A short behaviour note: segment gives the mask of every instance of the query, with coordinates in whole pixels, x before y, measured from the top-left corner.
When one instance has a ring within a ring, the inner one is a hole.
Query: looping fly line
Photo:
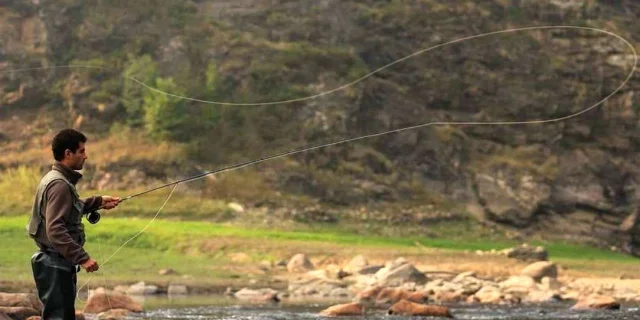
[[[322,148],[404,131],[422,128],[433,125],[510,125],[539,124],[563,121],[583,114],[599,106],[616,94],[631,80],[638,63],[638,55],[633,45],[626,39],[612,32],[601,29],[589,27],[558,25],[560,26],[544,26],[517,28],[484,33],[466,37],[446,42],[418,51],[394,61],[342,86],[310,96],[287,100],[268,102],[242,103],[204,100],[175,94],[163,91],[153,87],[133,77],[122,75],[126,79],[135,82],[149,90],[169,96],[181,99],[208,104],[234,106],[255,106],[284,104],[312,100],[350,87],[396,64],[429,51],[445,46],[470,40],[494,35],[524,31],[556,29],[569,29],[599,32],[612,36],[624,42],[633,54],[634,62],[628,75],[621,85],[604,98],[589,107],[569,115],[556,118],[516,121],[490,121],[486,122],[468,121],[430,122],[352,138],[311,146],[236,164],[216,170],[207,172],[185,179],[166,184],[158,187],[123,198],[123,201],[157,190],[171,186],[174,186],[169,195],[155,215],[143,229],[126,241],[104,262],[103,266],[128,243],[143,233],[158,216],[173,194],[179,184],[197,180],[209,175],[231,171],[275,159]],[[109,68],[87,65],[66,65],[64,66],[54,66],[16,69],[4,71],[0,73],[6,73],[61,68],[77,68],[114,70]],[[78,289],[78,293],[87,284],[89,279]]]

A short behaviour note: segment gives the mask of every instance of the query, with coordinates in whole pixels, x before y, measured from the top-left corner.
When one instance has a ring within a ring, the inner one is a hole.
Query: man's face
[[[74,170],[81,170],[85,161],[87,158],[85,144],[81,142],[78,148],[75,153],[71,152],[68,148],[65,152],[65,158],[67,166]]]

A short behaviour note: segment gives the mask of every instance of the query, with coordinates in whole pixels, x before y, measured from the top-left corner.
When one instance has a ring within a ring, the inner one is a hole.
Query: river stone
[[[442,317],[453,318],[448,308],[444,306],[430,305],[421,304],[405,300],[401,300],[390,307],[388,311],[388,315],[394,315],[417,316],[438,317]]]
[[[388,266],[379,270],[375,275],[377,280],[380,285],[399,285],[406,282],[424,283],[427,281],[427,277],[413,266],[413,264],[403,263],[399,265],[397,264],[391,264]]]
[[[596,309],[619,310],[620,304],[612,297],[595,294],[593,294],[579,300],[572,308],[576,310]]]
[[[259,302],[275,302],[279,301],[278,292],[275,290],[267,288],[254,290],[254,289],[243,288],[235,293],[234,294],[235,297],[240,300]]]
[[[128,296],[112,292],[109,293],[104,290],[96,290],[87,300],[83,312],[87,313],[97,314],[112,309],[126,309],[135,312],[142,312],[144,311],[141,305]]]
[[[319,314],[323,316],[360,316],[364,315],[364,309],[361,303],[347,303],[345,304],[341,304],[332,306],[321,311]]]
[[[26,307],[0,307],[0,313],[4,313],[5,314],[11,318],[17,320],[23,320],[28,318],[32,316],[36,316],[40,315],[40,312],[32,308]]]
[[[316,269],[315,268],[305,254],[295,254],[290,260],[287,265],[287,270],[292,273],[306,272],[312,270]]]
[[[188,291],[187,286],[178,284],[170,284],[168,288],[167,293],[169,295],[184,295],[188,294]]]
[[[0,292],[0,306],[5,307],[25,307],[34,309],[41,312],[43,308],[43,306],[39,299],[35,294],[15,293],[4,293]]]
[[[360,272],[360,270],[361,270],[369,265],[368,261],[365,257],[361,255],[354,256],[349,262],[343,269],[346,272],[351,274],[355,274]]]
[[[127,289],[126,294],[131,295],[153,295],[158,293],[158,287],[154,285],[146,285],[144,281],[143,283],[142,281],[132,285]]]
[[[545,261],[548,259],[548,255],[547,250],[540,246],[534,247],[525,244],[512,248],[503,250],[502,253],[506,255],[507,257],[524,261]]]
[[[523,269],[520,273],[520,275],[532,277],[536,281],[540,281],[543,277],[556,278],[558,273],[556,264],[551,262],[545,261],[538,261],[540,262],[535,262],[529,265]]]

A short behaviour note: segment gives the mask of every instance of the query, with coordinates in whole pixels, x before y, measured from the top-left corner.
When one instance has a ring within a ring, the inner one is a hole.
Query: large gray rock
[[[376,272],[375,277],[379,285],[386,286],[397,286],[407,282],[412,282],[421,284],[427,282],[427,277],[423,273],[416,269],[413,265],[401,260],[396,260],[383,268]]]

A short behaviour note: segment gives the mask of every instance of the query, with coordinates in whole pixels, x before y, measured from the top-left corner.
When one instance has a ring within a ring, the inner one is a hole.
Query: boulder
[[[85,304],[83,311],[85,313],[97,314],[112,309],[125,309],[134,312],[142,312],[143,310],[142,306],[138,303],[134,301],[131,297],[113,292],[108,292],[104,289],[100,290],[98,289],[91,295],[90,295]]]
[[[492,286],[484,286],[479,291],[474,294],[472,299],[467,299],[468,302],[476,302],[484,304],[498,304],[502,302],[503,296],[499,288]]]
[[[315,268],[306,255],[302,254],[295,254],[290,260],[287,264],[287,270],[292,273],[296,273],[305,272],[312,270],[316,269]]]
[[[563,299],[558,293],[548,290],[532,290],[525,296],[524,301],[530,303],[546,303],[560,301]]]
[[[371,265],[364,267],[357,272],[357,274],[362,275],[372,275],[376,273],[384,267],[385,266],[379,265]]]
[[[343,269],[346,272],[350,274],[357,274],[361,270],[369,265],[368,261],[365,257],[361,255],[357,255],[351,259]]]
[[[374,287],[370,287],[365,289],[361,291],[356,294],[356,300],[357,302],[366,303],[374,303],[378,295],[383,288],[383,287],[376,286]]]
[[[596,309],[617,310],[620,308],[620,304],[612,297],[595,294],[593,294],[579,300],[571,309],[577,310]]]
[[[364,315],[364,309],[361,303],[347,303],[345,304],[335,305],[321,311],[319,314],[323,316],[360,316]]]
[[[405,300],[419,303],[423,303],[428,301],[428,295],[424,292],[420,292],[410,291],[400,288],[382,288],[375,300],[375,306],[388,306],[393,304],[401,300]]]
[[[41,312],[43,308],[42,304],[38,297],[34,294],[14,293],[4,293],[0,292],[0,306],[5,307],[25,307],[29,308],[34,309]]]
[[[545,261],[539,261],[531,264],[524,268],[520,273],[520,275],[532,277],[537,282],[541,281],[542,278],[546,277],[553,278],[553,279],[557,278],[558,273],[556,264],[551,262]]]
[[[421,284],[427,282],[427,277],[413,266],[412,264],[406,263],[392,263],[379,270],[375,275],[375,277],[380,285],[384,286],[388,286],[392,285],[397,286],[403,283],[408,282],[413,282]]]
[[[129,287],[126,292],[127,295],[153,295],[158,293],[158,287],[154,285],[147,285],[143,282],[141,281]]]
[[[320,298],[328,298],[335,294],[338,294],[337,298],[344,298],[344,294],[353,295],[347,290],[340,290],[347,287],[348,285],[345,281],[332,279],[327,279],[313,278],[308,276],[300,279],[294,279],[289,282],[288,290],[289,294],[293,297]]]
[[[499,283],[499,287],[501,288],[503,292],[510,293],[521,293],[525,294],[532,290],[537,289],[536,283],[534,279],[528,276],[511,276],[506,280]]]
[[[442,317],[453,318],[448,308],[444,306],[432,305],[427,305],[413,302],[405,300],[400,300],[389,308],[388,313],[390,315],[420,316],[437,317]]]
[[[4,314],[13,319],[14,320],[24,320],[30,317],[35,316],[39,316],[40,312],[32,308],[26,307],[0,307],[0,314]]]
[[[276,290],[265,288],[267,289],[260,289],[256,290],[252,289],[244,288],[232,294],[238,299],[246,301],[259,302],[279,302],[278,293]]]
[[[468,296],[462,288],[458,290],[452,291],[446,290],[442,290],[436,291],[433,295],[434,300],[440,303],[449,303],[465,301]]]
[[[501,252],[509,258],[511,258],[523,261],[546,261],[548,258],[548,254],[545,248],[540,246],[534,247],[528,245],[528,244],[524,244],[513,248],[502,250]]]
[[[556,278],[543,277],[540,282],[540,287],[544,290],[559,290],[561,287],[561,285]]]
[[[168,288],[167,293],[169,295],[184,295],[188,294],[188,290],[187,286],[178,284],[170,284]]]

